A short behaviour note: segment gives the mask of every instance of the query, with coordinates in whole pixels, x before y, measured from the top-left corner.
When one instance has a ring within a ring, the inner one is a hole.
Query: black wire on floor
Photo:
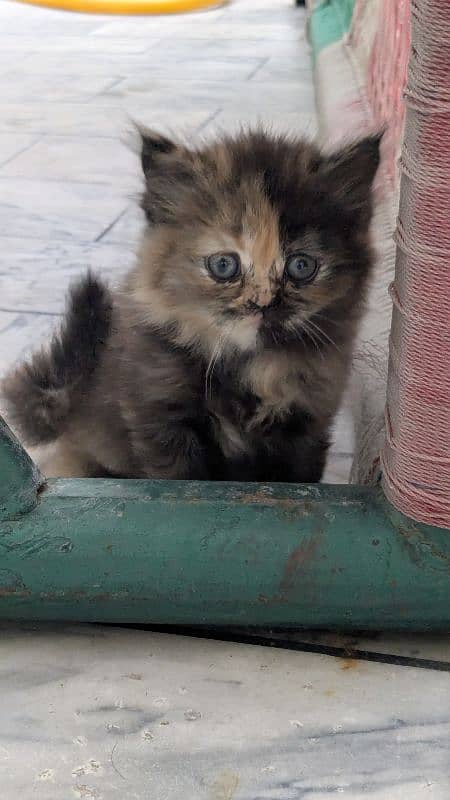
[[[183,636],[235,643],[268,647],[293,651],[323,655],[346,660],[350,659],[405,667],[446,672],[450,672],[450,662],[432,659],[383,653],[349,647],[340,647],[284,638],[280,635],[272,636],[273,632],[255,631],[204,627],[163,626],[132,624],[122,624],[114,626]]]

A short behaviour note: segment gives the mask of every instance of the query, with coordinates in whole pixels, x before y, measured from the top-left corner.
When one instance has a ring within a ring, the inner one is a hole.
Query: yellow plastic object
[[[78,12],[98,14],[125,15],[149,15],[182,13],[216,7],[224,3],[219,0],[17,0],[23,3],[57,9]]]

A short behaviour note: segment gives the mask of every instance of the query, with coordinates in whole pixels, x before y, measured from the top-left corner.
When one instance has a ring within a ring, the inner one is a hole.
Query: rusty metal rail
[[[0,618],[53,619],[198,625],[318,626],[367,629],[450,629],[450,531],[418,525],[392,509],[378,488],[347,486],[264,485],[116,480],[55,480],[44,485],[23,450],[2,422],[0,433]]]

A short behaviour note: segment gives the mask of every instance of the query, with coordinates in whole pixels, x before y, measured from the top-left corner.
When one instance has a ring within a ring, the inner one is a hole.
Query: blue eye
[[[219,253],[209,256],[206,260],[206,265],[210,273],[215,280],[219,282],[226,282],[236,279],[240,274],[241,268],[239,255],[235,253]]]
[[[285,276],[297,285],[301,285],[306,284],[312,281],[316,275],[319,267],[318,260],[304,253],[294,253],[287,257],[285,264]]]

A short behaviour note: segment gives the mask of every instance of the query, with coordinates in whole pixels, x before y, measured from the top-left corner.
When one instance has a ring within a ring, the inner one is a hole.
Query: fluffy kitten
[[[371,188],[379,158],[379,137],[370,137],[328,156],[307,142],[255,131],[229,137],[194,150],[151,132],[143,134],[142,158],[146,189],[141,202],[148,222],[139,259],[120,292],[113,292],[89,274],[70,293],[67,313],[61,330],[49,346],[8,378],[5,388],[11,417],[29,445],[55,442],[57,459],[49,472],[87,476],[108,475],[147,478],[316,482],[321,479],[329,438],[329,428],[340,400],[349,367],[351,348],[372,261],[368,232],[372,209]]]

